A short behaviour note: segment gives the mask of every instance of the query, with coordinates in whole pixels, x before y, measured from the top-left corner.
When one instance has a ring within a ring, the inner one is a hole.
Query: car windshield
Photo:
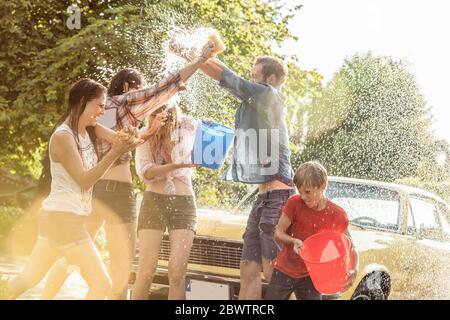
[[[391,230],[399,230],[399,210],[400,206],[399,195],[397,192],[380,187],[330,181],[327,191],[327,196],[334,202],[345,210],[351,223],[355,225],[373,227]]]

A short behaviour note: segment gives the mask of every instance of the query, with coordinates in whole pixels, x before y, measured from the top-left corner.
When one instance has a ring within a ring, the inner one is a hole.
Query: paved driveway
[[[55,298],[57,300],[70,300],[83,299],[87,292],[88,288],[81,276],[76,272],[72,272]],[[19,273],[23,268],[27,258],[13,258],[8,256],[0,255],[0,276],[9,278]],[[39,285],[23,294],[20,298],[22,300],[38,300],[45,284],[47,278],[44,278]]]

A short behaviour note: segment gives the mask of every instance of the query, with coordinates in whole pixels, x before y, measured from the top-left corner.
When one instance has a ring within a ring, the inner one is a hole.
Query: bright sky
[[[286,42],[281,49],[284,54],[298,54],[301,69],[315,69],[329,80],[342,64],[345,57],[350,57],[356,53],[364,53],[371,51],[375,54],[387,55],[409,62],[412,71],[415,75],[434,118],[432,129],[436,138],[444,138],[450,143],[450,72],[450,0],[431,0],[425,1],[409,0],[285,0],[289,6],[304,4],[290,24],[291,32],[300,38],[298,42]]]

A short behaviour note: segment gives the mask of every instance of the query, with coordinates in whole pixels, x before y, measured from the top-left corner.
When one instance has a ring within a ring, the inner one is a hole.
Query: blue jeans
[[[288,198],[294,194],[294,189],[284,189],[282,190],[274,190],[264,193],[258,195],[257,199],[253,205],[251,212],[248,219],[246,230],[243,236],[244,242],[241,261],[254,261],[262,265],[262,256],[270,261],[275,258],[280,250],[280,246],[275,242],[274,235],[275,228],[281,215],[282,209]]]

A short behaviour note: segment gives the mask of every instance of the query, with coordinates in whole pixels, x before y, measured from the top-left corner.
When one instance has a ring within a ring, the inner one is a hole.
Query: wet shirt
[[[151,150],[149,142],[148,141],[136,148],[136,169],[140,178],[147,184],[157,181],[165,180],[164,191],[168,194],[175,194],[176,192],[174,182],[174,178],[192,188],[191,179],[193,168],[182,168],[171,171],[163,175],[157,176],[151,179],[144,178],[145,172],[152,167],[165,164],[162,156],[160,150]],[[197,123],[195,119],[187,116],[182,116],[180,123],[180,128],[175,132],[173,136],[178,142],[176,143],[172,152],[172,163],[192,163],[191,156],[196,135]],[[149,128],[143,128],[141,132],[145,132]]]
[[[292,186],[293,172],[291,168],[290,157],[289,140],[286,122],[286,116],[285,97],[279,90],[265,83],[254,83],[240,77],[226,67],[221,74],[220,86],[239,99],[241,103],[235,114],[235,136],[233,144],[233,158],[231,167],[225,174],[225,179],[253,184],[259,184],[277,180]],[[245,142],[249,139],[250,143]]]
[[[153,86],[119,95],[115,96],[108,96],[105,103],[105,110],[104,115],[98,118],[99,123],[115,131],[117,131],[128,125],[138,127],[145,118],[160,107],[167,103],[167,101],[180,91],[186,89],[179,73],[169,76]],[[111,144],[103,139],[97,139],[99,155],[101,159],[111,148]],[[132,157],[132,153],[128,152],[120,156],[115,165],[129,161]]]
[[[346,233],[349,223],[346,212],[340,207],[329,200],[326,206],[323,210],[317,211],[308,208],[300,195],[294,195],[288,199],[283,209],[283,213],[291,220],[291,224],[285,232],[293,237],[304,241],[310,236],[322,232],[331,232]],[[306,266],[300,256],[294,252],[293,245],[288,245],[284,244],[277,257],[273,262],[275,268],[293,278],[301,278],[309,276]]]

